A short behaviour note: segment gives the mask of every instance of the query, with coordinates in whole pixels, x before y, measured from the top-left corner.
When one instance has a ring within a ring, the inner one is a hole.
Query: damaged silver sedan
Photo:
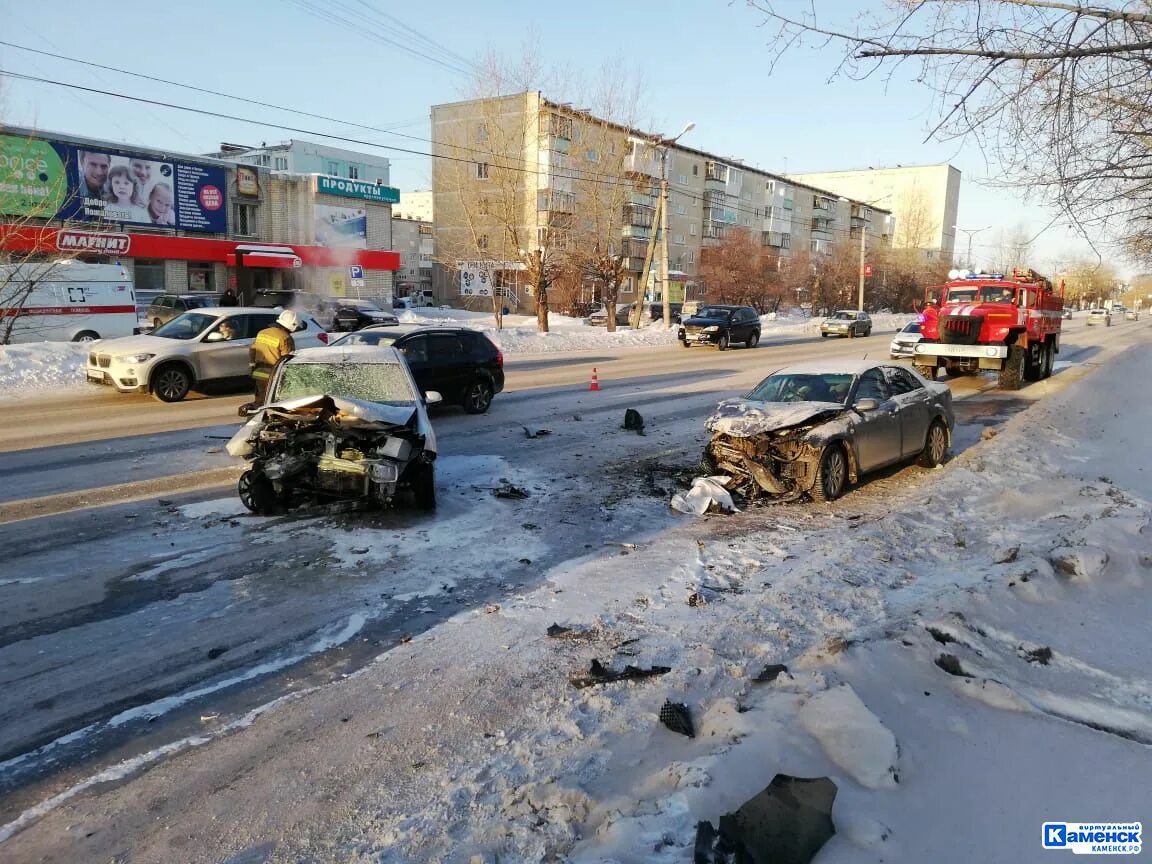
[[[948,454],[954,422],[951,393],[946,384],[929,381],[904,366],[831,360],[787,367],[768,376],[745,398],[722,401],[705,425],[711,436],[703,458],[708,472],[731,476],[727,489],[747,499],[770,498],[789,501],[807,495],[818,501],[834,501],[864,474],[917,457],[927,468],[941,464]]]
[[[268,400],[227,444],[229,454],[250,460],[250,468],[240,477],[238,493],[244,506],[260,515],[280,513],[304,504],[344,502],[356,506],[385,506],[404,493],[422,510],[435,508],[434,462],[437,454],[436,440],[424,404],[440,402],[439,393],[420,394],[406,364],[395,349],[361,348],[311,348],[296,353],[277,368],[269,387]]]

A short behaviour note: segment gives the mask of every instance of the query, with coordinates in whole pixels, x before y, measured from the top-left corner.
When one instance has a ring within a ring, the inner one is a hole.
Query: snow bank
[[[815,694],[798,714],[797,720],[819,743],[832,761],[860,784],[870,789],[891,789],[897,786],[897,744],[894,736],[865,705],[851,687],[846,684]]]
[[[85,359],[92,344],[43,342],[39,343],[0,346],[0,399],[9,396],[44,391],[86,387],[83,370]]]

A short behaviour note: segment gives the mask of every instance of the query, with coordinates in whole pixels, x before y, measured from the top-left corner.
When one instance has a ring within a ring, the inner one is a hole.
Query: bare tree
[[[1030,261],[1033,239],[1027,225],[1018,222],[1010,231],[1001,231],[997,260],[992,269],[998,273],[1007,273],[1014,269],[1027,269],[1031,266]]]
[[[698,275],[707,287],[709,298],[718,303],[736,303],[752,305],[762,312],[775,310],[780,304],[783,290],[778,256],[761,245],[746,228],[736,228],[729,231],[723,239],[702,249]]]
[[[942,140],[972,138],[1000,168],[1005,182],[1036,190],[1044,200],[1058,207],[1090,242],[1111,226],[1125,235],[1133,252],[1152,253],[1152,102],[1152,87],[1148,85],[1149,53],[1152,48],[1152,9],[1147,1],[1102,0],[1093,4],[1045,0],[876,0],[863,12],[848,4],[817,4],[804,0],[746,0],[766,17],[777,53],[813,40],[841,51],[836,73],[856,80],[893,72],[904,63],[914,64],[913,76],[935,90],[936,114],[929,136]]]

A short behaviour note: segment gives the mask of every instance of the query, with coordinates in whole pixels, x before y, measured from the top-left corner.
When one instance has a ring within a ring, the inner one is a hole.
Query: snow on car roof
[[[858,375],[871,368],[883,365],[893,365],[881,361],[828,358],[790,365],[776,370],[770,374],[845,374]]]
[[[341,362],[371,364],[397,364],[403,362],[396,348],[365,345],[351,345],[349,346],[324,346],[301,349],[295,352],[288,362],[293,363],[334,363]]]

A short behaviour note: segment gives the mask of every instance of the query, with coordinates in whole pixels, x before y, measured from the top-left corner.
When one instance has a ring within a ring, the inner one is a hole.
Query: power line
[[[457,163],[473,165],[482,164],[480,160],[468,159],[395,146],[314,130],[240,116],[121,93],[4,70],[0,70],[2,76],[97,94],[139,103],[189,112],[204,116],[278,129],[305,135],[312,135],[342,142]],[[634,189],[637,184],[602,172],[583,172],[578,169],[561,169],[569,173],[556,175],[564,179],[580,180],[589,183]],[[192,87],[194,89],[291,113],[307,114],[268,103],[263,103]],[[552,174],[513,165],[503,166],[496,164],[496,168],[541,177],[552,177]],[[708,203],[713,199],[670,183],[671,188],[693,201]],[[724,209],[765,219],[760,212],[765,208],[749,209],[738,204],[725,204]],[[830,228],[824,229],[814,229],[827,233],[853,234],[852,229]],[[792,217],[787,222],[793,226],[806,224],[804,220]],[[331,122],[344,122],[331,118],[323,118],[318,115],[308,115]],[[503,158],[486,151],[472,151],[483,152],[490,158]],[[441,144],[441,146],[455,147],[457,145]],[[174,86],[192,86],[177,84],[173,82]],[[140,73],[124,73],[136,76]],[[362,125],[351,123],[346,125],[358,126]],[[611,179],[600,180],[597,176]],[[733,227],[751,227],[737,225]],[[469,150],[474,148],[457,148]]]

